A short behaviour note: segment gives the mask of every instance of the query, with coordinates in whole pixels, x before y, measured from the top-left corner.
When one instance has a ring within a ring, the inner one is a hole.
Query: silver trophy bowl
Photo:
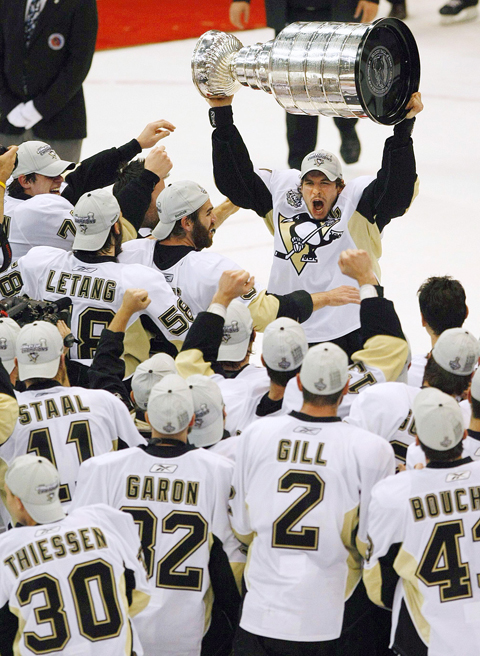
[[[288,25],[273,41],[244,47],[234,35],[212,30],[200,37],[192,57],[192,77],[197,89],[205,98],[234,95],[243,85],[270,93],[287,112],[298,114],[336,116],[347,118],[369,118],[386,126],[401,122],[407,113],[406,106],[412,94],[418,90],[420,75],[420,61],[417,45],[409,28],[400,20],[385,17],[370,24],[315,22],[298,22]]]

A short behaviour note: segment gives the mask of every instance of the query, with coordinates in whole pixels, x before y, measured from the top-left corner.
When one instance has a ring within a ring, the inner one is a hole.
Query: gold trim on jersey
[[[363,579],[369,599],[377,605],[386,608],[382,600],[382,575],[380,563],[376,562],[374,566],[370,568],[364,568],[363,573]]]
[[[396,380],[400,374],[406,362],[408,354],[408,345],[405,339],[386,335],[376,335],[365,341],[364,348],[352,354],[352,362],[362,362],[368,366],[380,369],[383,373],[387,382]]]
[[[203,598],[204,606],[204,634],[208,631],[211,621],[212,610],[214,601],[214,595],[212,585],[210,584],[207,589]],[[211,538],[213,542],[213,539],[210,533],[209,538],[209,543]],[[211,544],[209,544],[209,548],[211,548]]]
[[[426,644],[428,645],[430,641],[430,625],[421,612],[424,602],[424,597],[419,588],[419,582],[416,574],[418,567],[418,563],[414,557],[409,553],[402,546],[399,551],[394,563],[394,569],[403,580],[403,584],[407,606],[413,621],[418,632]]]
[[[125,332],[124,343],[124,350],[122,356],[126,367],[125,376],[127,377],[133,374],[138,365],[150,357],[150,339],[149,335],[142,325],[139,318],[129,326]]]
[[[0,394],[0,414],[1,418],[0,427],[0,444],[5,443],[12,433],[15,427],[19,414],[18,403],[16,399],[6,394]]]
[[[261,291],[263,292],[258,293],[254,299],[248,305],[253,321],[253,328],[259,332],[263,332],[269,324],[277,318],[277,316],[280,304],[279,300],[272,294],[267,294],[266,290]]]
[[[199,349],[189,349],[179,353],[175,360],[175,364],[179,375],[184,378],[186,378],[194,374],[200,374],[207,377],[215,374],[208,361],[206,363],[203,357],[203,352]]]
[[[362,571],[362,559],[357,546],[356,534],[357,534],[359,518],[359,506],[357,505],[345,514],[341,535],[342,542],[348,551],[347,563],[348,571],[345,595],[345,599],[349,598],[355,589],[361,577]]]
[[[263,218],[263,220],[269,232],[273,235],[274,235],[274,225],[273,220],[274,214],[272,208]]]
[[[9,605],[9,611],[17,617],[18,621],[18,629],[14,639],[13,648],[13,656],[21,656],[20,647],[20,643],[24,630],[26,623],[21,613],[19,608]]]
[[[371,258],[373,271],[379,282],[382,275],[378,261],[382,254],[382,245],[380,232],[376,223],[371,223],[361,214],[356,210],[350,218],[348,222],[348,231],[355,244],[355,248],[364,250],[368,252]]]
[[[247,538],[251,536],[251,540],[250,539],[247,557],[244,570],[244,577],[247,588],[248,590],[249,585],[248,576],[248,572],[254,540],[257,536],[257,532],[251,532],[250,536],[246,536]]]

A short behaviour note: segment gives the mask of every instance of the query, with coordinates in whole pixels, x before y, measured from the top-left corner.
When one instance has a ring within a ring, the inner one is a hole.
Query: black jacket
[[[86,137],[86,113],[82,84],[90,68],[95,48],[98,23],[96,0],[48,0],[38,19],[28,50],[24,46],[24,23],[26,0],[0,0],[0,132],[11,134],[20,134],[25,130],[12,126],[6,119],[7,114],[20,103],[33,100],[36,108],[43,118],[34,128],[35,135],[41,139],[81,139]]]

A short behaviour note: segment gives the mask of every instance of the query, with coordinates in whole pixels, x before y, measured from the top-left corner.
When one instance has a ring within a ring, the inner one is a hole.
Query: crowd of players
[[[447,276],[427,279],[419,290],[420,315],[433,344],[429,354],[413,357],[393,304],[380,285],[381,235],[389,222],[407,211],[418,187],[411,133],[422,104],[420,94],[413,94],[407,117],[387,140],[378,175],[345,182],[337,156],[321,150],[308,154],[299,170],[275,171],[255,168],[232,118],[231,99],[210,100],[215,181],[229,199],[214,209],[207,191],[193,180],[164,184],[172,164],[160,140],[176,128],[165,120],[148,124],[137,139],[75,164],[61,160],[48,144],[31,140],[0,155],[0,209],[3,258],[0,295],[6,303],[0,317],[0,515],[5,529],[0,538],[0,654],[123,654],[175,656],[296,656],[385,655],[474,656],[480,648],[479,580],[480,496],[480,385],[478,339],[462,327],[468,313],[463,285]],[[216,230],[239,207],[255,210],[274,236],[274,263],[267,289],[257,289],[253,276],[227,257],[209,250]],[[24,298],[57,304],[68,298],[69,321],[13,320],[8,311]],[[249,362],[257,331],[263,332],[261,367]],[[144,149],[151,149],[145,159],[132,159]]]

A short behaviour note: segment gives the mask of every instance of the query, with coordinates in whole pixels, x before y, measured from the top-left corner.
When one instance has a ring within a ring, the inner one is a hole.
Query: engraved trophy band
[[[287,112],[297,114],[368,118],[385,125],[393,125],[404,119],[407,112],[406,106],[412,94],[418,90],[420,77],[420,62],[418,50],[413,34],[402,21],[392,18],[384,18],[371,23],[298,22],[288,25],[275,39],[264,44],[245,46],[232,34],[212,30],[204,34],[197,43],[192,59],[192,77],[197,88],[204,97],[229,96],[246,86],[272,94],[276,100]]]

